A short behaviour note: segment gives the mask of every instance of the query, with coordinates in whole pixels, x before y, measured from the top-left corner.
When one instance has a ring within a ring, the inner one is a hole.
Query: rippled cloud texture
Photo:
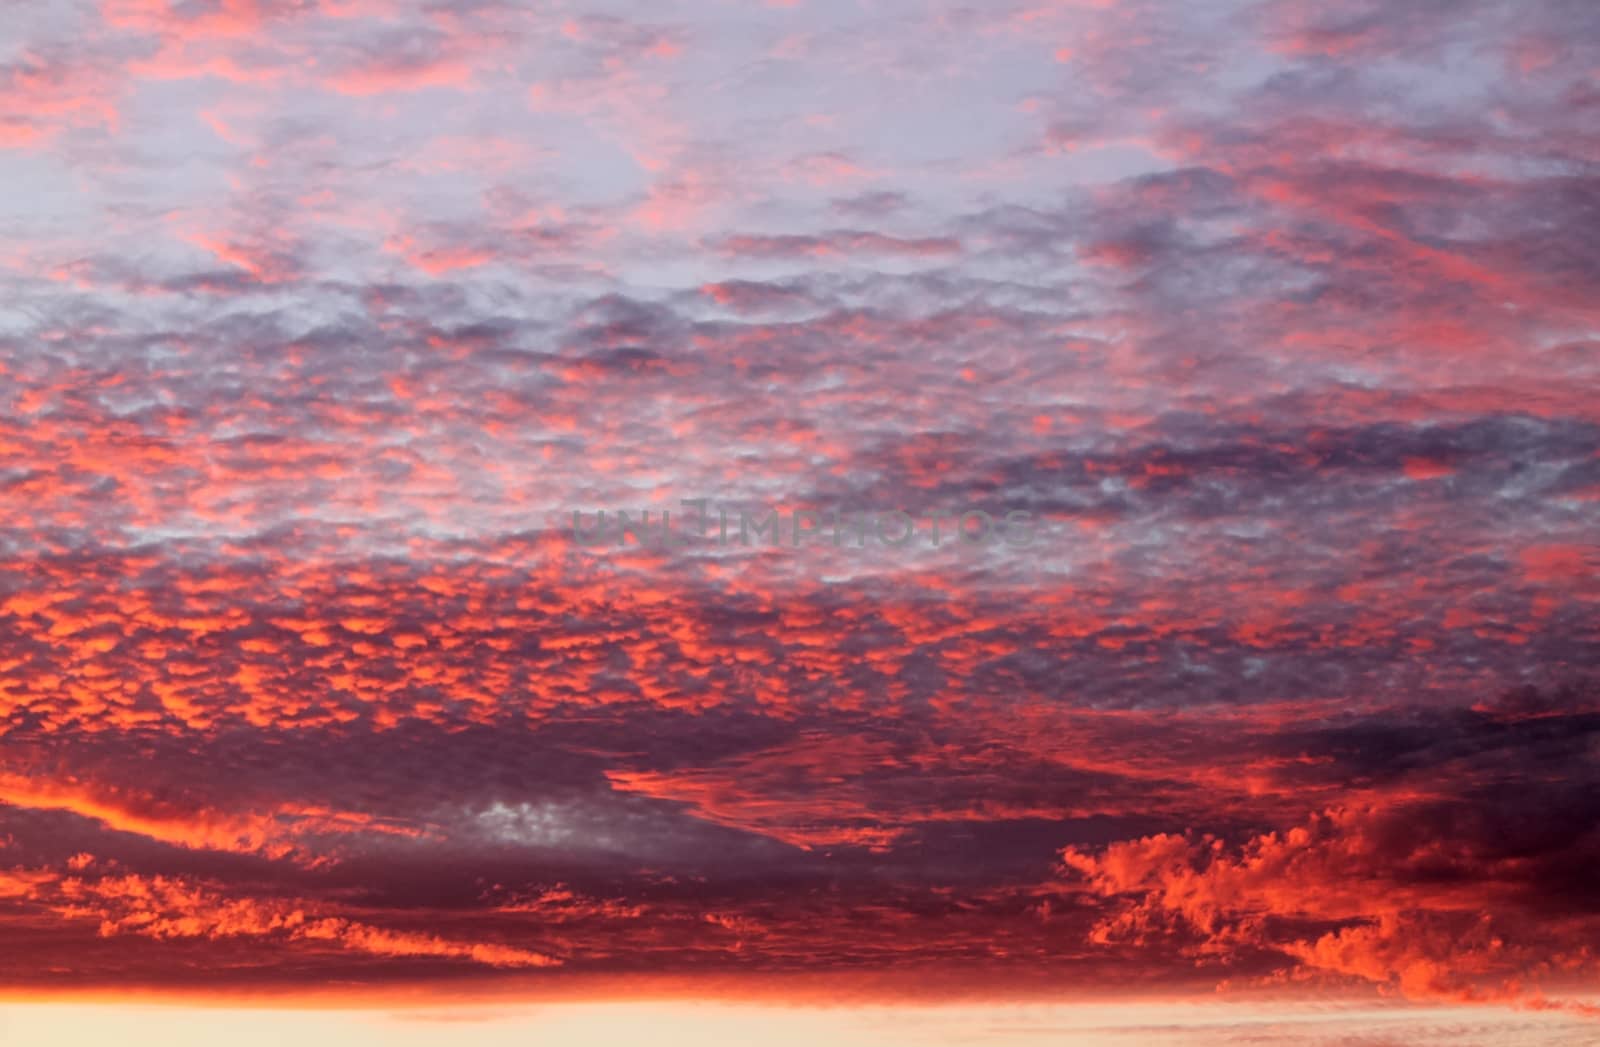
[[[535,995],[629,990],[903,997],[1224,993],[1361,996],[1591,1014],[1600,939],[1600,632],[1600,7],[1587,0],[1292,0],[518,4],[493,0],[21,0],[0,35],[0,986],[10,993],[482,989]],[[1033,543],[891,548],[587,547],[573,540],[570,513],[705,497],[733,505],[1033,513]]]

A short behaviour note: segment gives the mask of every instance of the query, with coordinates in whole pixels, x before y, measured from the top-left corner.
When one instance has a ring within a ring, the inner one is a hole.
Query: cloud
[[[117,2],[19,6],[0,57],[0,170],[12,194],[0,247],[0,901],[0,990],[460,985],[772,985],[895,994],[1260,990],[1566,1007],[1594,968],[1595,510],[1599,481],[1594,13],[1585,4],[1240,0],[992,5],[719,5],[663,14],[479,2]],[[917,542],[592,545],[572,534],[572,513],[674,513],[699,497],[738,513],[906,511]],[[1027,546],[924,540],[931,519],[1031,513]]]

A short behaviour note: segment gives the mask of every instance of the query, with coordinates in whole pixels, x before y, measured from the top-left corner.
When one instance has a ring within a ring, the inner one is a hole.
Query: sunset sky
[[[1576,1047],[1600,1036],[1600,4],[1590,0],[640,0],[5,0],[0,41],[0,1044],[603,1044]],[[671,512],[677,541],[581,541],[573,517]],[[911,517],[907,542],[791,533],[796,514]],[[716,509],[779,519],[779,541],[718,541]],[[982,511],[996,526],[934,543],[921,521]],[[692,499],[712,505],[710,539],[681,530]]]

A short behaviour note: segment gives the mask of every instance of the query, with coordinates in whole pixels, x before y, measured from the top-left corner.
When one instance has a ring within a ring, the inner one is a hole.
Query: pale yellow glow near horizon
[[[1353,1035],[1367,1042],[1427,1047],[1472,1043],[1477,1047],[1578,1047],[1594,1043],[1600,1025],[1567,1015],[1518,1013],[1495,1009],[1354,1008],[1322,1003],[1264,1006],[1216,1003],[1170,1004],[787,1007],[721,1003],[578,1003],[498,1006],[460,1005],[351,1010],[296,1010],[109,1003],[50,1003],[0,1003],[0,1046],[13,1047],[355,1047],[368,1044],[398,1047],[801,1047],[979,1047],[990,1044],[1061,1044],[1085,1047],[1196,1047],[1349,1044]]]

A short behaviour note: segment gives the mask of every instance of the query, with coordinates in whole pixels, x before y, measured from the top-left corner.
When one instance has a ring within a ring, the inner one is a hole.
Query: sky
[[[876,1043],[1491,1045],[1589,1043],[1600,1011],[1600,161],[1600,7],[1589,0],[802,0],[528,4],[499,0],[9,0],[0,33],[0,1043],[449,1042]]]

